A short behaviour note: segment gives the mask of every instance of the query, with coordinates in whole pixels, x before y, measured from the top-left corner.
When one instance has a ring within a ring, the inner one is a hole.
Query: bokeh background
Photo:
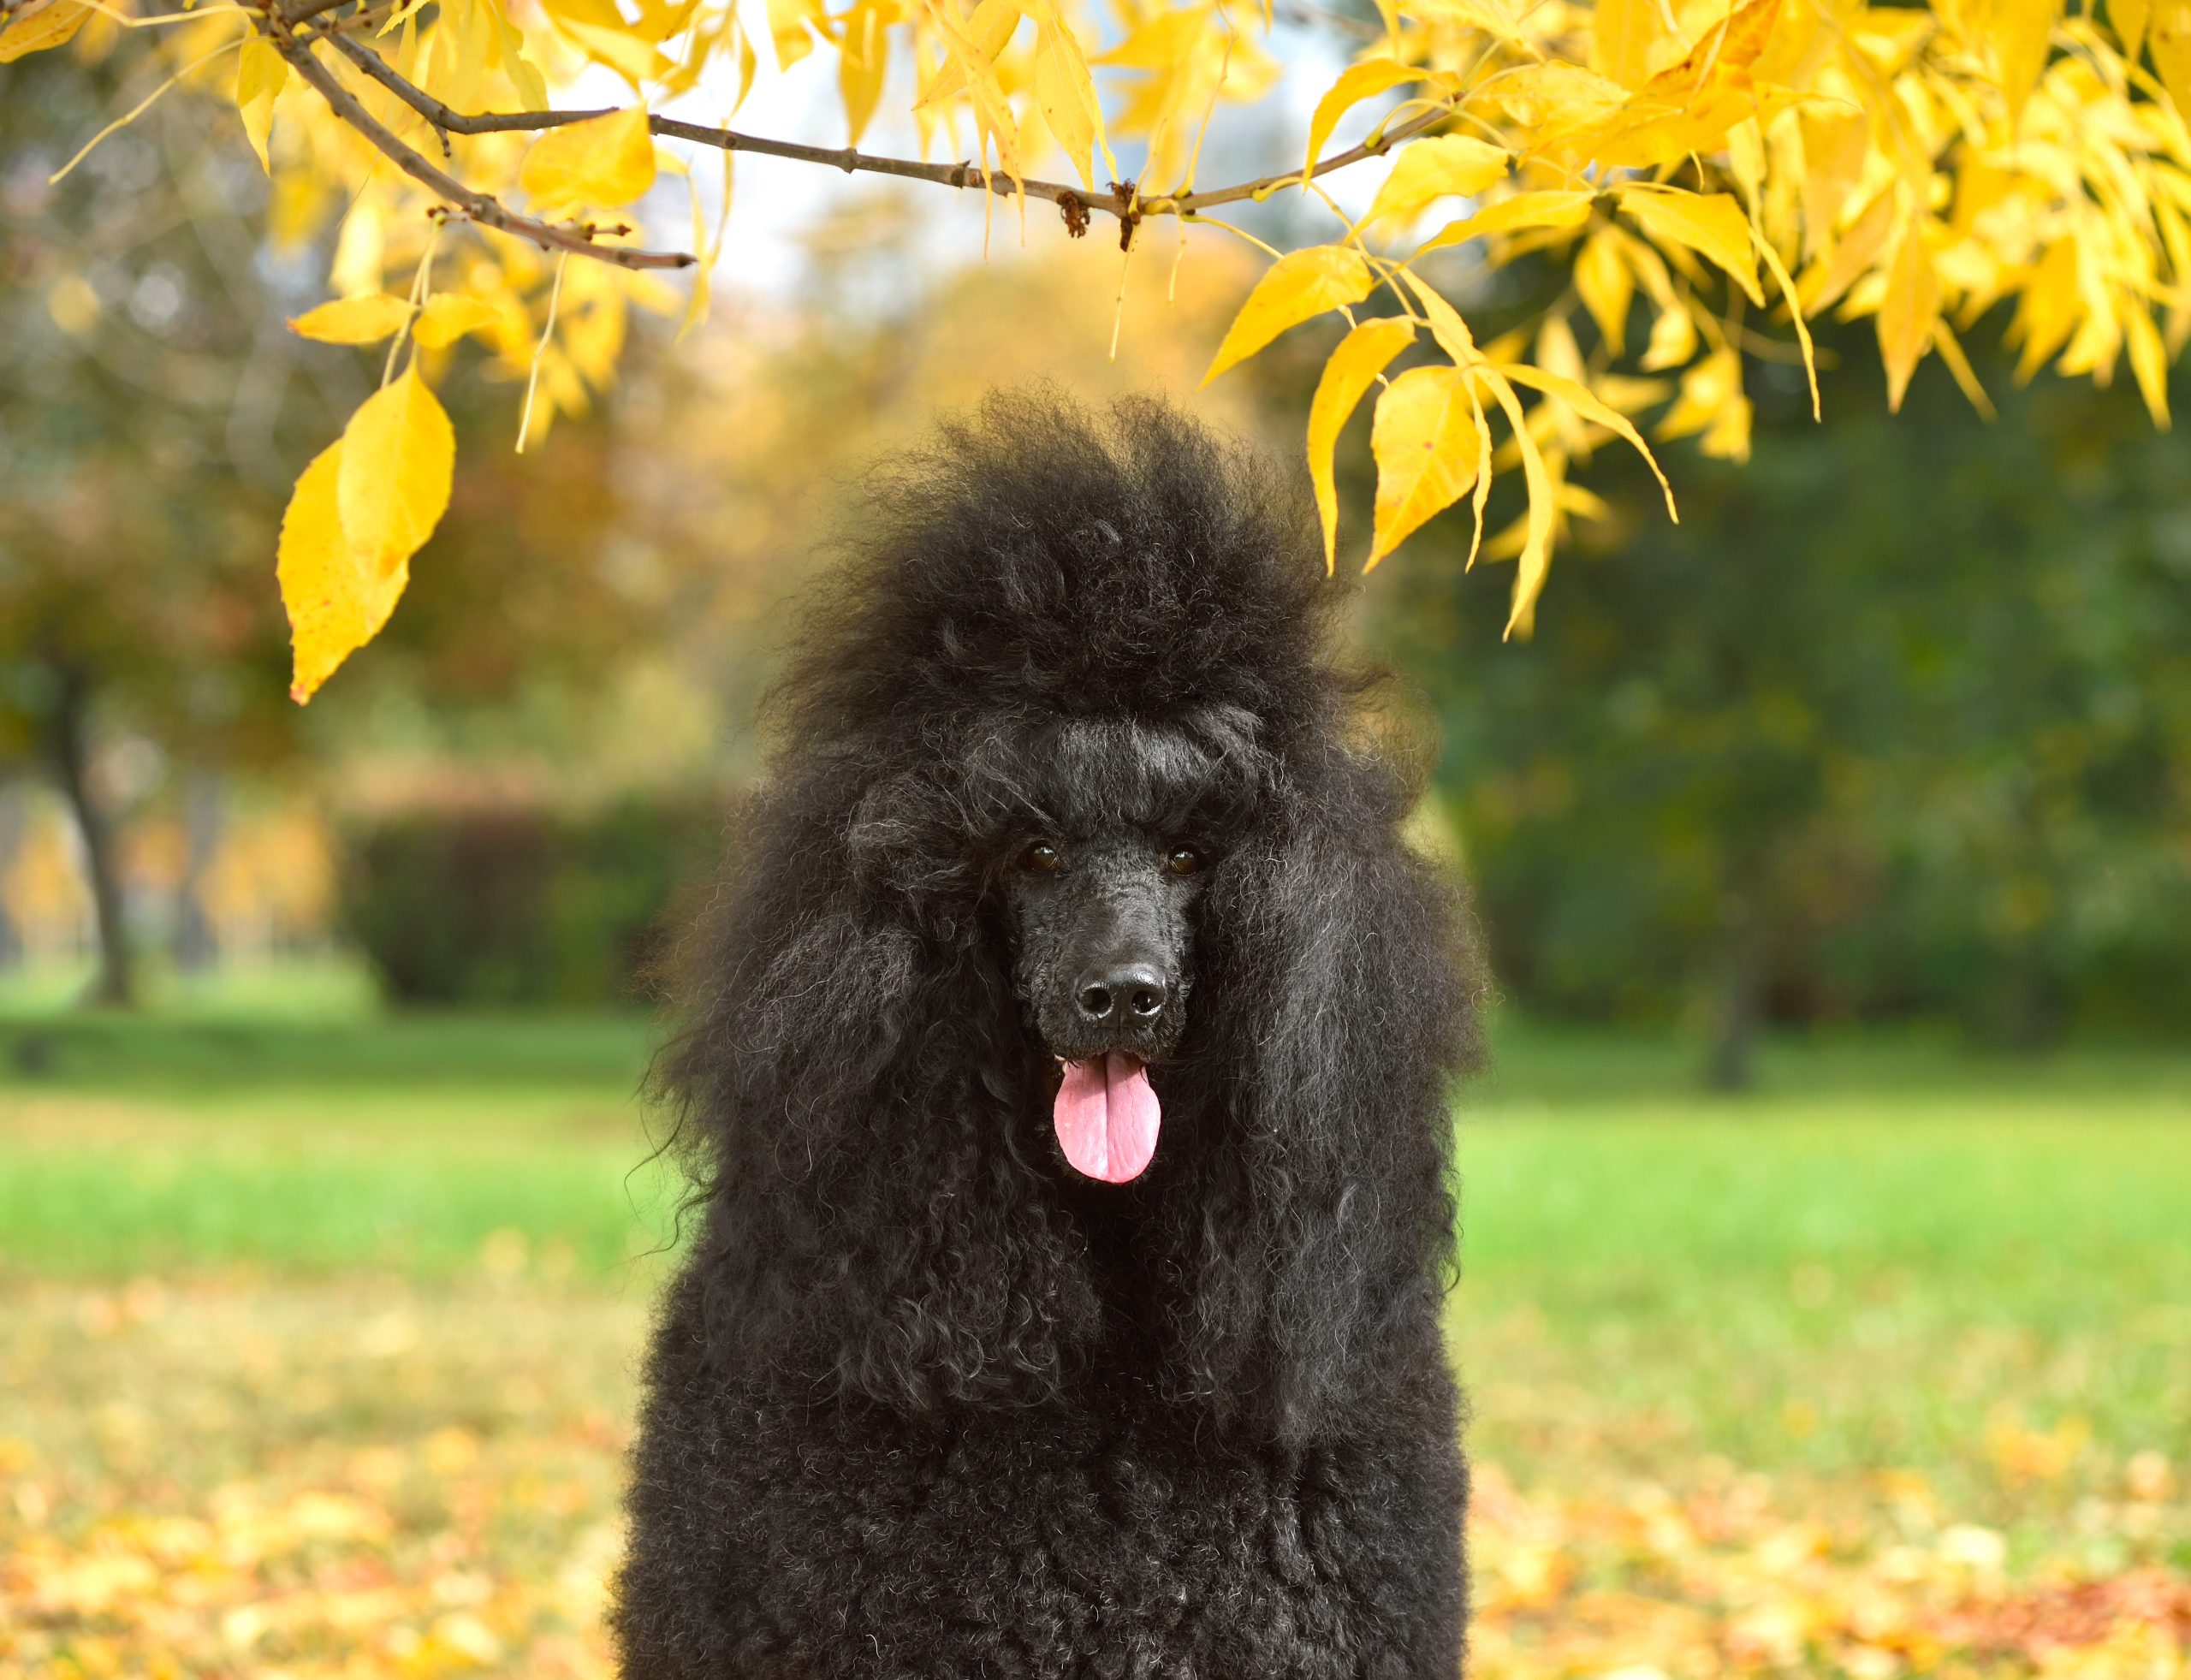
[[[984,263],[975,211],[912,193],[745,176],[711,322],[672,353],[674,323],[576,299],[603,348],[633,341],[622,377],[520,460],[512,391],[460,359],[441,377],[466,465],[393,625],[306,709],[291,706],[271,545],[289,483],[377,375],[365,354],[297,341],[281,323],[318,299],[328,252],[263,238],[283,211],[205,105],[169,101],[48,186],[123,88],[107,66],[29,62],[0,76],[0,1676],[596,1674],[636,1350],[677,1224],[640,1086],[664,1018],[656,965],[737,840],[722,813],[758,763],[752,719],[785,621],[862,466],[994,384],[1047,379],[1090,398],[1154,388],[1291,454],[1323,343],[1286,343],[1206,393],[1194,384],[1254,271],[1216,242],[1121,264],[1108,245],[1000,212]],[[1767,367],[1746,466],[1667,444],[1681,525],[1626,460],[1603,458],[1529,644],[1503,642],[1506,566],[1467,567],[1466,513],[1436,521],[1361,591],[1357,632],[1405,676],[1445,745],[1414,833],[1469,876],[1498,982],[1492,1067],[1458,1105],[1464,1255],[1451,1328],[1472,1403],[1478,1674],[1663,1680],[1741,1674],[2183,1676],[2191,1650],[2191,472],[2132,395],[1979,366],[2000,413],[1981,419],[1933,365],[1890,419],[1867,323],[1821,336],[1826,424],[1810,424],[1799,365]],[[1480,334],[1554,280],[1522,268],[1479,300]],[[1347,507],[1369,505],[1364,440],[1349,436]]]

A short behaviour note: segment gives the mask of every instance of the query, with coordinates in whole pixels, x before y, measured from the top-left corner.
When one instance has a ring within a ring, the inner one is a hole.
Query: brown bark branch
[[[287,62],[325,101],[332,111],[409,175],[472,221],[552,249],[573,252],[634,270],[692,266],[698,259],[690,253],[658,252],[596,243],[585,231],[559,227],[512,211],[491,196],[466,187],[407,145],[377,121],[313,55],[310,43],[291,33],[286,17],[270,17],[266,33]]]
[[[1210,190],[1137,199],[1129,193],[1112,199],[1067,183],[1011,177],[966,163],[942,164],[805,145],[650,116],[650,128],[656,135],[724,149],[776,157],[856,172],[870,172],[959,188],[983,188],[1009,198],[1023,191],[1030,197],[1105,211],[1123,220],[1137,222],[1149,215],[1174,214],[1191,218],[1201,211],[1264,196],[1303,180],[1303,171],[1292,170]],[[543,130],[609,115],[610,109],[461,114],[401,75],[369,47],[343,33],[328,37],[349,61],[442,133],[465,135]],[[1306,173],[1310,180],[1379,155],[1444,120],[1449,113],[1442,106],[1422,113],[1342,152],[1319,160]],[[619,248],[580,245],[587,253],[615,260]]]

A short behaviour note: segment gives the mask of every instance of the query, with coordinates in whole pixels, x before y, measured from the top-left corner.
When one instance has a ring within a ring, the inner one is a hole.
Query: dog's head
[[[1155,1158],[1162,1119],[1160,1067],[1179,1045],[1192,1012],[1200,899],[1240,835],[1244,812],[1260,767],[1252,717],[1220,708],[1197,708],[1173,722],[1071,717],[1035,732],[1017,753],[1010,781],[1014,818],[1004,824],[993,868],[1016,1005],[1045,1053],[1054,1136],[1066,1161],[1084,1177],[1118,1184],[1137,1178]]]

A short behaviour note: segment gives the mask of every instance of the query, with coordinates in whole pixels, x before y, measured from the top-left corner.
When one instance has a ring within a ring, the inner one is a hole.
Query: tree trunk
[[[7,899],[7,882],[14,870],[27,826],[27,812],[21,787],[12,779],[0,779],[0,972],[16,968],[25,959],[23,942]]]
[[[173,955],[177,971],[187,973],[201,972],[213,967],[218,958],[217,936],[202,902],[207,876],[219,847],[223,818],[223,789],[219,780],[208,771],[194,770],[186,779],[184,791],[185,860],[175,900]]]
[[[80,674],[65,671],[50,721],[50,748],[56,774],[82,837],[92,883],[99,955],[98,972],[86,1000],[94,1006],[133,1008],[137,1001],[134,970],[125,927],[122,886],[112,827],[91,783],[88,685]]]
[[[1715,1091],[1733,1092],[1748,1089],[1754,1079],[1754,1049],[1761,1012],[1759,964],[1754,914],[1746,892],[1731,887],[1723,898],[1706,1082]]]

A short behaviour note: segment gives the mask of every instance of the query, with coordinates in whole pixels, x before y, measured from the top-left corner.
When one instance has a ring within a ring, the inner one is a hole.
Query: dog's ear
[[[698,1149],[707,1224],[693,1263],[701,1268],[712,1351],[726,1359],[793,1371],[815,1386],[916,1411],[946,1400],[1020,1398],[1056,1386],[1071,1343],[1096,1322],[1076,1237],[1045,1194],[1020,1092],[998,1071],[1031,1066],[1024,1047],[994,1042],[1019,1029],[971,905],[953,912],[946,855],[925,847],[921,813],[822,775],[773,798],[726,900],[691,1029],[667,1060],[663,1080]],[[925,855],[930,873],[917,893],[876,874],[917,870]]]
[[[1376,1377],[1377,1358],[1397,1321],[1438,1310],[1452,1244],[1452,1207],[1447,1180],[1452,1077],[1473,1056],[1474,969],[1458,890],[1400,841],[1401,787],[1376,758],[1337,747],[1272,800],[1283,826],[1227,858],[1210,887],[1196,1001],[1214,1012],[1201,1063],[1206,1101],[1224,1119],[1199,1154],[1200,1208],[1181,1207],[1176,1241],[1191,1256],[1174,1306],[1183,1373],[1219,1407],[1255,1406],[1282,1438],[1312,1435]]]

